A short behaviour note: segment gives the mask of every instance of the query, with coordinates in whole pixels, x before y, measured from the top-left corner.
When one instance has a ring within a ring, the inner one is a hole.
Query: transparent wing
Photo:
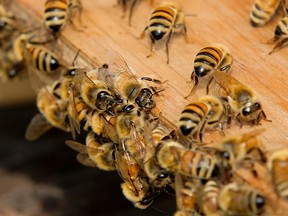
[[[91,160],[88,154],[82,153],[78,153],[76,157],[77,161],[81,164],[88,167],[95,167],[96,169],[97,165],[92,159]]]
[[[29,141],[33,141],[37,139],[47,132],[48,131],[54,127],[46,120],[46,119],[42,114],[38,113],[33,117],[28,126],[25,133],[25,139]]]

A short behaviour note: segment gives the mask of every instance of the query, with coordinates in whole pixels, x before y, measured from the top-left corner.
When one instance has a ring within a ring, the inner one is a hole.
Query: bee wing
[[[263,134],[266,129],[264,128],[260,128],[256,129],[250,132],[244,133],[241,137],[241,143],[244,142],[245,142],[251,139],[254,139],[260,135]]]
[[[115,122],[116,123],[112,122],[117,118],[113,118],[113,117],[109,120],[106,119],[104,115],[100,115],[101,118],[103,123],[104,129],[105,134],[109,136],[108,137],[115,143],[118,143],[119,142],[119,138],[116,128],[115,124],[117,123]]]
[[[87,154],[88,154],[87,147],[87,146],[81,143],[74,140],[66,140],[65,143],[67,145],[74,150],[80,153]]]
[[[215,80],[220,86],[231,98],[235,100],[237,97],[237,95],[235,95],[234,89],[240,88],[240,87],[244,89],[247,88],[245,85],[232,76],[222,71],[216,70],[215,70],[213,74],[213,76]]]
[[[87,75],[87,74],[84,68],[76,68],[75,71],[75,76],[73,77],[73,81],[76,89],[80,94],[81,92],[81,87],[84,82],[86,82],[92,85],[94,85],[94,83],[90,77],[88,76]]]
[[[42,136],[42,135],[48,131],[53,127],[46,119],[42,114],[38,113],[33,117],[28,126],[25,133],[25,139],[29,141],[33,141],[37,139]]]
[[[76,110],[75,98],[74,91],[74,85],[71,84],[69,88],[69,107],[71,112],[72,113],[68,114],[69,123],[72,136],[73,139],[77,138],[76,137],[76,131],[79,135],[80,133],[80,124],[77,111]]]
[[[81,164],[88,167],[97,167],[97,164],[91,159],[90,158],[88,154],[82,153],[78,153],[76,157],[77,161]]]

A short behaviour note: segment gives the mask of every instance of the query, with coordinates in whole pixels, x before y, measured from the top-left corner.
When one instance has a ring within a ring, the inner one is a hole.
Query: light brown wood
[[[153,6],[147,1],[140,1],[135,8],[131,26],[128,25],[127,16],[122,19],[123,12],[114,0],[82,0],[83,6],[82,21],[86,27],[81,31],[77,31],[71,25],[67,24],[60,37],[63,50],[63,57],[66,62],[71,62],[77,50],[81,49],[80,58],[76,60],[76,65],[83,65],[96,68],[109,60],[108,51],[113,49],[119,52],[125,59],[137,77],[147,76],[168,81],[162,86],[166,89],[157,99],[157,107],[162,111],[163,115],[171,124],[176,125],[181,111],[189,101],[184,99],[192,87],[193,83],[188,83],[193,67],[193,61],[196,54],[201,48],[212,43],[222,43],[229,48],[235,60],[231,74],[235,77],[255,90],[258,94],[268,118],[272,120],[272,123],[263,121],[261,127],[267,128],[262,138],[267,149],[268,155],[274,150],[288,147],[288,137],[287,133],[288,125],[288,88],[286,80],[288,76],[288,66],[287,62],[288,48],[268,55],[273,46],[264,43],[273,36],[276,24],[283,15],[280,11],[266,27],[256,28],[251,27],[249,23],[249,12],[254,0],[243,1],[227,0],[218,1],[210,0],[182,0],[176,1],[182,6],[184,14],[196,16],[186,16],[185,22],[188,30],[188,36],[190,43],[186,43],[181,35],[173,36],[170,45],[170,64],[166,64],[165,45],[157,46],[155,54],[149,58],[145,58],[150,52],[150,43],[148,35],[140,41],[138,38],[148,21],[152,7],[157,5],[162,1],[154,0]],[[44,1],[14,0],[13,9],[29,20],[38,24],[43,21]],[[226,133],[233,134],[251,130],[250,126],[245,126],[241,129],[234,124]],[[205,94],[205,85],[202,83],[195,94],[189,100]],[[209,141],[217,137],[216,132],[211,133],[211,137],[205,135],[205,140]]]

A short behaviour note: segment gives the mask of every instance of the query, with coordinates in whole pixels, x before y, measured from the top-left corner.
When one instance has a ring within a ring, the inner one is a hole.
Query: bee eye
[[[162,174],[161,172],[158,176],[159,179],[164,179],[168,177],[168,173],[164,172]]]
[[[2,21],[0,21],[0,29],[4,29],[4,27],[8,24],[6,22]]]
[[[227,160],[230,160],[230,156],[229,152],[225,151],[223,151],[222,153],[221,151],[221,156]]]
[[[258,194],[256,197],[256,205],[258,209],[262,208],[265,204],[265,198]]]
[[[249,107],[247,107],[243,109],[242,112],[243,116],[246,116],[250,114],[251,112],[251,108]]]
[[[260,109],[261,107],[261,105],[257,102],[253,105],[256,110]]]

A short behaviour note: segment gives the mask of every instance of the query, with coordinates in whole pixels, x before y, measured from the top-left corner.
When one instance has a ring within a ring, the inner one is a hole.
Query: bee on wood
[[[258,215],[264,211],[264,208],[266,204],[266,199],[261,193],[257,191],[253,188],[251,188],[248,186],[241,186],[234,182],[227,185],[223,186],[220,191],[218,200],[219,204],[219,206],[224,213],[228,215],[245,215],[247,216]]]
[[[63,28],[67,21],[70,21],[72,24],[72,14],[75,8],[77,11],[79,15],[80,16],[82,9],[82,5],[80,0],[46,0],[45,5],[44,17],[45,19],[45,26],[56,36],[57,36],[62,28]]]
[[[211,83],[213,80],[213,76],[211,76],[215,70],[219,70],[225,72],[225,73],[229,73],[232,67],[233,59],[230,52],[228,48],[221,44],[213,44],[215,45],[208,46],[201,49],[196,55],[194,61],[194,69],[191,75],[191,80],[194,80],[194,86],[191,90],[190,93],[184,98],[187,98],[193,94],[195,92],[198,85],[199,79],[200,78],[210,75],[211,77],[207,83],[206,86],[206,93],[209,94],[209,87]]]
[[[95,133],[91,131],[87,135],[85,145],[73,140],[67,140],[65,143],[70,147],[78,152],[77,157],[78,162],[86,166],[93,167],[97,167],[102,170],[109,171],[111,171],[116,170],[115,159],[116,144],[109,140],[104,138],[104,137],[96,135]]]
[[[167,65],[169,62],[169,44],[172,34],[177,32],[181,32],[184,36],[187,42],[187,35],[186,37],[187,32],[186,27],[184,21],[184,15],[182,11],[180,9],[178,5],[170,3],[166,3],[157,7],[152,11],[148,26],[146,27],[140,36],[141,39],[145,36],[145,32],[148,30],[150,35],[151,43],[151,53],[146,57],[150,57],[155,51],[155,45],[156,41],[159,41],[165,38],[166,38],[166,45]]]
[[[288,151],[286,150],[279,150],[277,151],[276,151],[268,158],[267,167],[270,174],[271,181],[274,188],[279,197],[284,198],[282,199],[288,200]]]
[[[266,118],[266,115],[258,98],[255,92],[250,88],[239,81],[235,78],[228,74],[222,71],[216,71],[212,74],[215,80],[225,92],[228,96],[227,98],[223,97],[228,100],[228,103],[231,109],[236,115],[236,119],[238,123],[242,126],[244,121],[252,125],[258,125],[262,119],[267,121],[271,121]]]
[[[275,44],[272,50],[268,53],[271,54],[276,51],[280,50],[282,48],[287,45],[288,37],[288,16],[286,16],[280,20],[277,25],[274,32],[274,38],[270,39],[268,43],[272,43]]]
[[[282,0],[255,0],[250,13],[250,24],[254,27],[258,27],[263,26],[268,22],[270,21],[272,17],[275,13],[278,8],[281,1]]]

